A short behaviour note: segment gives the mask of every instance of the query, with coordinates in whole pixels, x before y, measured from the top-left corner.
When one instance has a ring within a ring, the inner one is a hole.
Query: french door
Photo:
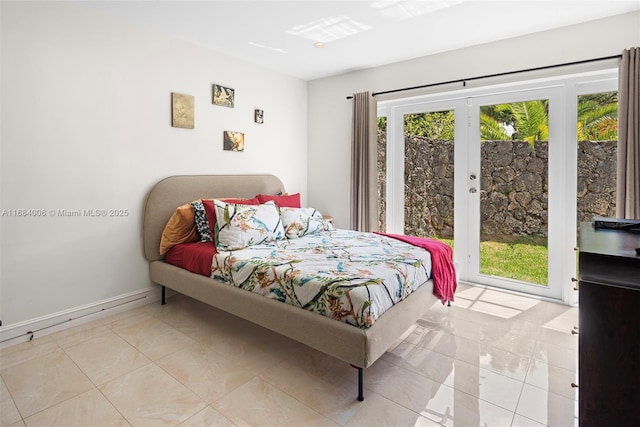
[[[566,147],[564,135],[565,109],[562,87],[547,87],[533,90],[524,90],[476,96],[467,99],[469,131],[467,138],[468,162],[466,166],[467,218],[468,244],[466,257],[468,261],[467,281],[557,299],[562,298],[563,253],[566,257],[564,220],[567,209]],[[490,117],[501,114],[517,115],[520,129],[491,129],[491,123],[497,123]],[[522,136],[512,141],[508,132],[517,132]]]
[[[387,118],[387,134],[386,231],[438,238],[454,245],[454,255],[460,279],[468,282],[499,287],[561,300],[562,252],[567,249],[563,243],[563,219],[565,186],[564,145],[557,142],[562,139],[563,104],[557,88],[544,89],[443,99],[379,109]],[[486,108],[534,102],[542,103],[549,112],[545,127],[548,131],[548,141],[527,143],[498,140],[487,141],[481,130],[481,116]],[[427,124],[437,123],[441,128],[443,116],[453,117],[453,136],[441,135],[413,136],[420,132],[415,123],[418,116]],[[426,143],[421,155],[413,153]]]
[[[617,70],[604,70],[576,75],[388,101],[378,102],[378,114],[387,118],[384,196],[384,224],[387,232],[421,235],[443,239],[454,246],[454,258],[460,280],[532,294],[573,304],[578,301],[575,290],[576,260],[575,254],[577,222],[582,219],[575,213],[578,202],[578,170],[586,169],[577,156],[578,99],[580,95],[617,90]],[[509,133],[523,129],[494,129],[497,133],[492,135],[490,118],[502,113],[522,115],[533,131],[512,139]],[[431,126],[453,126],[453,134],[413,136],[421,121]],[[545,120],[529,120],[540,114]],[[587,185],[582,183],[579,187],[584,194]],[[412,187],[425,187],[419,193]]]

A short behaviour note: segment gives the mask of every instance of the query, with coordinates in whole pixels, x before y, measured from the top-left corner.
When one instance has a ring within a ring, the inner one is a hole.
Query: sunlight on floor
[[[457,305],[475,311],[488,314],[506,319],[516,317],[521,313],[533,308],[542,301],[533,297],[527,297],[477,286],[465,290],[461,292],[456,293],[456,301]]]

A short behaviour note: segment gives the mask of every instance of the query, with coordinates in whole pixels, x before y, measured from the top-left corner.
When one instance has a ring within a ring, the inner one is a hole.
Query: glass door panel
[[[404,140],[404,234],[422,237],[429,237],[443,240],[453,246],[454,228],[454,139],[455,117],[453,110],[446,110],[407,114],[403,115]]]
[[[578,143],[577,164],[577,220],[576,229],[579,233],[579,223],[584,221],[591,222],[595,216],[615,218],[616,212],[616,186],[617,164],[618,124],[618,99],[616,91],[579,95],[577,105],[578,109],[577,136]]]
[[[548,100],[538,99],[529,101],[481,106],[480,110],[481,182],[480,203],[480,274],[499,277],[541,285],[547,285],[548,267],[547,263],[548,209]]]

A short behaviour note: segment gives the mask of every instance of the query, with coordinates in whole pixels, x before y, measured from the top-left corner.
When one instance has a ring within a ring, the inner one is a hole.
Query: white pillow
[[[234,250],[257,244],[272,242],[284,238],[284,231],[277,206],[273,201],[258,205],[244,205],[229,203],[214,199],[217,223],[216,224],[216,247],[220,250]]]
[[[313,234],[322,231],[333,230],[334,228],[330,222],[325,220],[321,214],[315,208],[299,208],[281,207],[280,210],[282,222],[284,227],[285,235],[288,239],[298,238],[308,234]]]

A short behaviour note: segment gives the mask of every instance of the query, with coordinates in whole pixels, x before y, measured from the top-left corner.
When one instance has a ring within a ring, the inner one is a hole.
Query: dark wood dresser
[[[640,247],[640,233],[603,229],[595,229],[591,223],[582,223],[580,229],[579,266],[579,426],[584,427],[619,426],[640,426],[640,256],[636,255],[635,248]]]

